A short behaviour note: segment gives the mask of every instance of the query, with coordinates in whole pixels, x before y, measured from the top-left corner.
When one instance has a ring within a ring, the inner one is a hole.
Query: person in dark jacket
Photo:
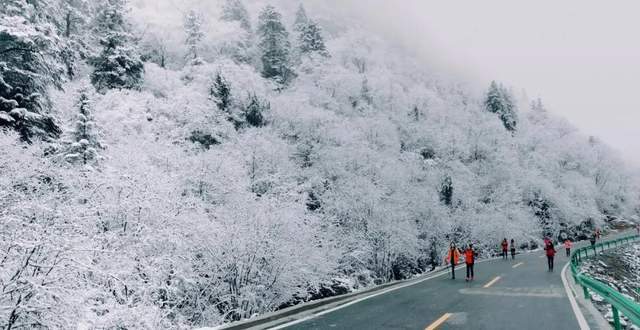
[[[549,241],[549,242],[545,248],[547,258],[548,262],[548,271],[552,273],[554,266],[554,259],[556,251],[555,249],[552,241]]]
[[[514,239],[511,239],[510,244],[510,250],[512,258],[512,260],[515,259],[515,255],[516,251],[515,243]]]
[[[590,239],[591,247],[593,248],[594,252],[594,254],[597,254],[596,248],[595,246],[597,237],[595,232],[591,235]]]

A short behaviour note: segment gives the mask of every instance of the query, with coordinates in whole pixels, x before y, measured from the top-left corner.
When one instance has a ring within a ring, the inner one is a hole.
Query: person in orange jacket
[[[455,244],[455,243],[452,242],[446,258],[445,260],[445,264],[451,264],[451,269],[452,279],[456,280],[455,279],[455,267],[458,262],[459,262],[460,254]]]
[[[569,239],[566,239],[564,243],[564,246],[566,250],[566,256],[569,257],[570,255],[570,251],[572,247],[573,244],[572,243]]]
[[[469,244],[467,248],[464,252],[466,267],[466,281],[469,281],[474,279],[474,266],[476,254],[475,250],[473,248],[472,244]]]

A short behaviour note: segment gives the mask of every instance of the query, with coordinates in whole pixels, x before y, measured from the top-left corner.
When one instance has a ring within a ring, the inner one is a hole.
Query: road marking
[[[521,263],[518,263],[512,266],[512,268],[516,268],[522,265],[523,264],[525,263],[523,262],[519,262]]]
[[[426,328],[424,329],[427,330],[434,330],[448,319],[450,318],[452,314],[450,313],[445,313],[445,314],[441,316],[441,317]]]
[[[568,280],[567,282],[566,274],[568,267],[570,263],[567,263],[563,268],[561,272],[561,277],[565,290],[570,302],[570,304],[576,317],[581,330],[588,330],[590,329],[586,320],[575,299],[573,292],[570,291]]]
[[[483,288],[489,288],[491,286],[501,278],[502,277],[498,276],[496,277],[492,280],[483,286]]]
[[[541,255],[538,257],[541,258],[545,257],[545,254]]]

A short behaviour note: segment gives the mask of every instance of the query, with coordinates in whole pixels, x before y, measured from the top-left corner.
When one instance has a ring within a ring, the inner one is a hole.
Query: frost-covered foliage
[[[176,37],[157,40],[166,30],[158,24],[149,25],[144,37],[166,46],[167,53],[144,65],[145,80],[136,80],[137,89],[104,88],[101,93],[77,92],[91,74],[79,70],[77,80],[65,83],[63,91],[49,91],[54,109],[66,129],[60,141],[35,141],[26,146],[12,130],[0,133],[0,287],[0,327],[13,328],[158,329],[218,325],[311,300],[414,275],[439,264],[449,242],[474,243],[484,255],[492,252],[504,236],[524,243],[544,235],[575,235],[612,217],[629,217],[640,211],[636,181],[611,149],[596,139],[585,136],[536,101],[532,109],[518,109],[517,130],[506,129],[503,120],[487,108],[487,95],[475,95],[461,86],[436,80],[420,63],[367,32],[354,28],[331,33],[323,43],[331,56],[302,55],[298,61],[290,61],[285,23],[294,21],[292,13],[282,17],[272,8],[264,9],[257,40],[246,38],[247,48],[266,52],[242,60],[226,46],[237,43],[243,18],[220,19],[219,3],[214,3],[211,16],[205,9],[197,8],[208,20],[198,52],[205,61],[199,66],[183,65],[188,48],[184,43],[182,14],[167,5],[167,24],[176,28]],[[108,24],[96,23],[93,38],[109,32]],[[284,69],[298,73],[283,89]],[[87,148],[74,152],[66,148],[84,140]],[[78,166],[59,160],[70,151]],[[257,7],[238,17],[258,17]],[[100,156],[96,166],[90,147]],[[261,56],[269,65],[266,76]],[[148,1],[162,8],[163,1]]]
[[[239,22],[242,28],[243,28],[247,31],[251,32],[251,24],[248,11],[244,5],[240,0],[225,0],[222,11],[221,19],[226,21],[235,22]]]

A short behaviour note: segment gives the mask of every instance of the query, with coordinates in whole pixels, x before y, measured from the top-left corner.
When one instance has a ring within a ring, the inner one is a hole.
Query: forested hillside
[[[583,135],[563,119],[548,111],[539,99],[529,104],[499,83],[491,83],[482,95],[437,77],[425,64],[351,22],[331,22],[295,1],[275,1],[272,6],[258,0],[183,1],[127,0],[3,0],[0,13],[0,322],[2,328],[160,329],[218,325],[313,299],[412,276],[439,264],[449,241],[476,244],[484,254],[490,253],[504,236],[525,244],[544,235],[577,234],[615,217],[629,218],[640,213],[638,181],[614,152],[596,138]]]

